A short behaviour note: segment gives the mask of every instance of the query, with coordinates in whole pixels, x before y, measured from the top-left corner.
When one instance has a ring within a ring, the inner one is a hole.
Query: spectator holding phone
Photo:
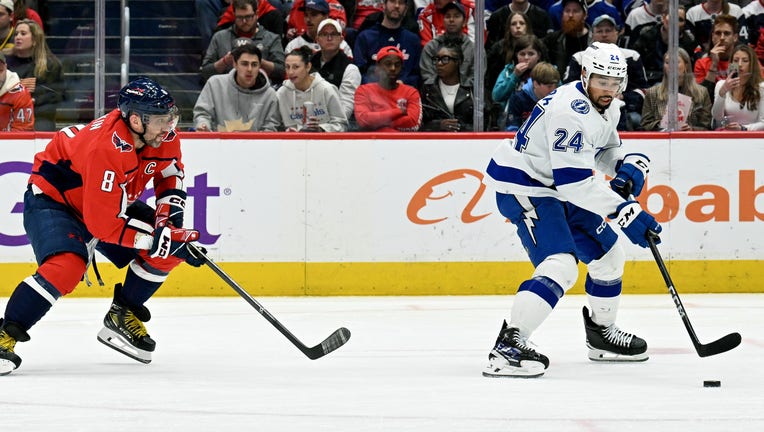
[[[762,84],[761,69],[754,51],[750,46],[741,44],[737,46],[733,52],[726,79],[717,82],[715,88],[715,96],[711,112],[714,120],[719,130],[743,131],[748,130],[764,130],[764,110],[762,106],[764,102],[764,82]]]

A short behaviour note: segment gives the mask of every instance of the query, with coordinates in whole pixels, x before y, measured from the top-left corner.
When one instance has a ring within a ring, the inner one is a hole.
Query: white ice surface
[[[436,297],[264,298],[258,300],[306,344],[315,345],[341,325],[352,330],[350,343],[320,360],[308,360],[241,298],[154,298],[148,303],[154,318],[146,325],[158,344],[152,364],[142,365],[96,342],[96,335],[109,303],[107,299],[61,299],[47,316],[30,331],[32,341],[16,345],[24,363],[15,372],[0,379],[0,431],[187,431],[530,431],[673,431],[764,431],[764,295],[684,295],[683,300],[700,339],[706,343],[738,330],[743,336],[743,345],[728,353],[708,358],[698,358],[669,295],[623,296],[618,324],[648,340],[650,360],[636,364],[601,364],[587,360],[581,311],[585,296],[567,296],[531,339],[552,362],[545,376],[538,379],[491,379],[480,376],[501,322],[513,302],[512,296]],[[702,380],[721,380],[722,388],[703,388]]]

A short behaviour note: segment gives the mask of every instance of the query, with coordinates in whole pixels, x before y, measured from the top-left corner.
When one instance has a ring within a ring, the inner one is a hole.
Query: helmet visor
[[[179,111],[177,106],[173,106],[167,114],[145,114],[143,117],[143,121],[148,128],[155,131],[164,131],[168,132],[174,131],[179,121]]]
[[[607,76],[596,74],[592,74],[589,80],[588,87],[590,88],[594,88],[611,92],[620,92],[624,83],[624,78],[615,77]]]

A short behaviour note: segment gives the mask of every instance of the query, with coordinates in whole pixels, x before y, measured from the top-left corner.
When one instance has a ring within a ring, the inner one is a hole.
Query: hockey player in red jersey
[[[198,231],[182,228],[186,194],[183,184],[184,175],[179,138],[174,130],[178,117],[178,110],[171,95],[158,84],[147,78],[138,78],[120,90],[118,108],[86,125],[69,126],[58,132],[43,151],[36,155],[24,200],[24,225],[39,266],[36,272],[19,283],[7,303],[4,316],[0,321],[0,375],[8,374],[20,365],[21,359],[14,351],[16,343],[30,340],[28,330],[47,313],[57,299],[73,291],[85,273],[96,249],[120,268],[129,265],[124,283],[115,285],[113,304],[104,319],[104,327],[98,334],[99,341],[143,363],[149,363],[155,346],[144,325],[151,317],[144,304],[157,290],[172,269],[184,261],[197,267],[203,262],[186,247],[187,242],[199,239]],[[153,180],[157,205],[155,209],[138,200],[149,180]]]

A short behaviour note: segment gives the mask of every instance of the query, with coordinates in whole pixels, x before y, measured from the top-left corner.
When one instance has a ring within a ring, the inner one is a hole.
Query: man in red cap
[[[404,54],[397,47],[387,46],[380,49],[375,56],[379,78],[378,82],[361,85],[358,89],[355,96],[355,112],[356,120],[361,130],[370,131],[397,132],[414,131],[419,129],[422,118],[420,95],[416,89],[398,81],[403,66]]]

